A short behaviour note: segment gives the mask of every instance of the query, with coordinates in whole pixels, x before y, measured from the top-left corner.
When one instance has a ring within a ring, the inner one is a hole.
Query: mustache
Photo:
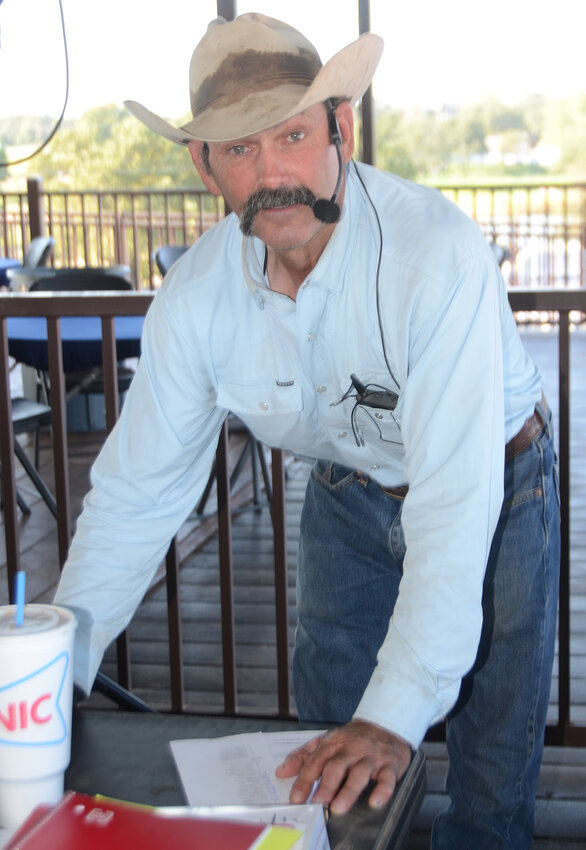
[[[258,213],[266,209],[281,208],[298,205],[305,205],[312,207],[316,200],[314,193],[308,188],[302,185],[294,188],[282,187],[274,189],[261,189],[249,196],[239,217],[241,229],[244,235],[248,236],[252,235],[254,221]]]

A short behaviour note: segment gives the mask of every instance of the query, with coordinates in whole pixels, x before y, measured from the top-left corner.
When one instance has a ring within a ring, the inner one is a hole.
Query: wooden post
[[[286,525],[285,514],[285,476],[282,450],[272,449],[272,513],[274,544],[275,606],[276,614],[277,669],[279,717],[287,717],[291,716],[290,703],[289,670],[288,598]]]
[[[43,235],[45,230],[44,221],[44,214],[42,194],[42,179],[39,177],[29,177],[27,180],[27,187],[29,218],[29,227],[30,239]]]
[[[224,691],[224,714],[234,715],[237,707],[237,694],[235,648],[235,627],[232,540],[230,490],[228,462],[229,452],[228,425],[225,421],[220,433],[216,455],[216,476],[218,515],[219,558],[222,629]]]
[[[15,575],[20,569],[19,533],[17,511],[17,497],[14,455],[14,440],[10,385],[7,326],[6,318],[3,314],[0,318],[0,458],[2,503],[4,524],[9,600],[14,602]]]

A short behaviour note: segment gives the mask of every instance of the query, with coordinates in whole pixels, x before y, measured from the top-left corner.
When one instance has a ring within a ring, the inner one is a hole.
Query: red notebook
[[[13,837],[4,850],[117,850],[185,850],[220,850],[225,847],[234,850],[249,850],[266,829],[266,825],[162,814],[159,810],[111,800],[100,800],[74,792],[68,792],[57,806],[49,809],[42,807],[35,810]]]

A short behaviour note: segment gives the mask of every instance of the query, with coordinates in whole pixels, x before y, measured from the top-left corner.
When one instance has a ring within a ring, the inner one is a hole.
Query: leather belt
[[[505,462],[508,462],[531,444],[539,437],[545,425],[545,421],[535,407],[533,414],[527,418],[519,432],[506,444],[505,451]],[[542,392],[541,404],[546,415],[549,410],[546,398]]]
[[[539,437],[545,425],[545,421],[535,407],[533,414],[526,419],[521,429],[505,446],[505,462],[508,462],[530,445]],[[405,498],[408,492],[408,485],[401,485],[401,486],[389,488],[381,488],[389,495],[401,498]],[[542,393],[541,404],[545,414],[547,415],[549,411],[547,400]]]

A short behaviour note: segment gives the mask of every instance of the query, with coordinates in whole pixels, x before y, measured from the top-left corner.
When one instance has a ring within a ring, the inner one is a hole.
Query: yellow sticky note
[[[254,845],[254,850],[289,850],[298,840],[303,834],[303,830],[279,826],[270,826],[265,831],[258,841]]]

